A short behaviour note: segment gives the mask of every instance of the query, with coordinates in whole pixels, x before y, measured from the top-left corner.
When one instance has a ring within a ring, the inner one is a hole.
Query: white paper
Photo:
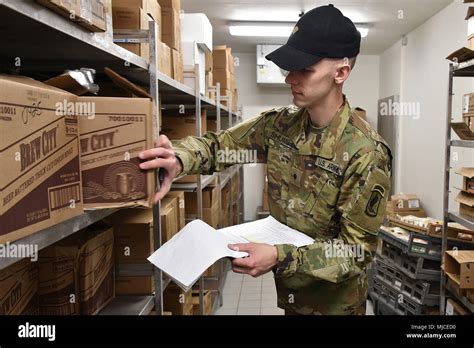
[[[165,273],[185,291],[189,290],[195,282],[199,279],[203,272],[218,260],[225,257],[241,258],[248,256],[248,253],[235,251],[228,248],[228,244],[256,242],[274,245],[281,244],[291,244],[299,247],[311,244],[315,241],[306,235],[283,224],[270,216],[265,219],[217,230],[200,220],[195,220],[188,224],[177,234],[147,259]]]

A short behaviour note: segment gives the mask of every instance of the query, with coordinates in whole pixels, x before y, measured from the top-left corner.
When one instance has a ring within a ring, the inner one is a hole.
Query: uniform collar
[[[290,136],[295,140],[295,144],[300,155],[313,155],[333,160],[335,152],[335,147],[341,137],[351,114],[350,104],[344,94],[344,102],[340,109],[336,113],[331,122],[324,130],[321,134],[316,134],[312,132],[306,132],[309,126],[310,118],[308,111],[305,109],[299,110],[302,114],[299,121],[289,131]]]

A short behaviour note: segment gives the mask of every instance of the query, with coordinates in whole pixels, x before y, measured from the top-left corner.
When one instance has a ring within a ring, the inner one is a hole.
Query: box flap
[[[86,68],[82,68],[77,70],[69,70],[58,76],[52,78],[44,82],[44,83],[61,89],[77,95],[82,95],[87,93],[91,93],[95,94],[99,91],[99,86],[94,83],[95,70]]]
[[[457,196],[455,199],[458,203],[461,203],[470,207],[474,207],[474,195],[461,191]]]
[[[473,133],[465,122],[453,122],[452,121],[451,126],[454,131],[459,137],[460,139],[465,140],[474,140],[474,131]]]
[[[452,53],[447,57],[445,58],[451,61],[454,61],[454,58],[457,58],[457,62],[463,62],[471,59],[474,58],[474,51],[466,47],[464,47]]]
[[[153,224],[153,210],[148,208],[134,208],[130,209],[125,209],[121,210],[106,218],[105,221],[110,224],[113,225],[117,223],[124,224],[128,223],[129,224]]]
[[[473,178],[474,176],[474,167],[463,167],[455,171],[455,173],[464,176],[462,177]]]
[[[128,91],[129,91],[135,95],[135,96],[145,98],[152,98],[150,94],[144,90],[120,75],[111,69],[107,67],[104,70],[106,74],[115,84]]]
[[[465,263],[474,263],[474,250],[450,250],[445,252],[447,254],[453,258],[456,262],[460,264]],[[448,268],[446,271],[449,272]]]

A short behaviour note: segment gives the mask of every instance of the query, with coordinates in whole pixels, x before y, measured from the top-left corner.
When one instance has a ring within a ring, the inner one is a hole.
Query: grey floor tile
[[[238,307],[240,301],[239,297],[233,298],[228,298],[224,297],[223,300],[223,306],[220,308],[234,308]]]
[[[284,310],[277,307],[270,307],[266,308],[261,308],[261,315],[284,315]]]
[[[256,300],[261,300],[262,294],[258,292],[254,292],[256,293],[244,293],[240,295],[240,299],[241,301]]]
[[[262,298],[261,302],[261,306],[262,308],[271,307],[277,307],[277,298]]]
[[[260,315],[260,308],[239,308],[237,312],[237,315]]]
[[[262,288],[260,287],[243,287],[241,290],[241,294],[247,294],[258,293],[262,293]]]
[[[236,315],[237,313],[237,308],[224,308],[222,307],[217,310],[216,309],[215,315]]]
[[[240,300],[239,303],[238,307],[239,309],[244,308],[256,308],[260,309],[261,307],[261,301],[259,300]]]

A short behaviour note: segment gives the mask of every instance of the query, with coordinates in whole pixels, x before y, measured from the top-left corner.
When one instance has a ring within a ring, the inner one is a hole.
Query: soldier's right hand
[[[145,161],[140,164],[140,168],[144,170],[157,169],[161,169],[163,172],[163,180],[161,184],[160,189],[156,194],[153,201],[156,203],[164,197],[170,190],[173,179],[181,173],[182,167],[180,162],[172,149],[172,142],[164,135],[160,135],[159,139],[155,141],[155,148],[149,149],[144,151],[139,154],[139,158]]]

